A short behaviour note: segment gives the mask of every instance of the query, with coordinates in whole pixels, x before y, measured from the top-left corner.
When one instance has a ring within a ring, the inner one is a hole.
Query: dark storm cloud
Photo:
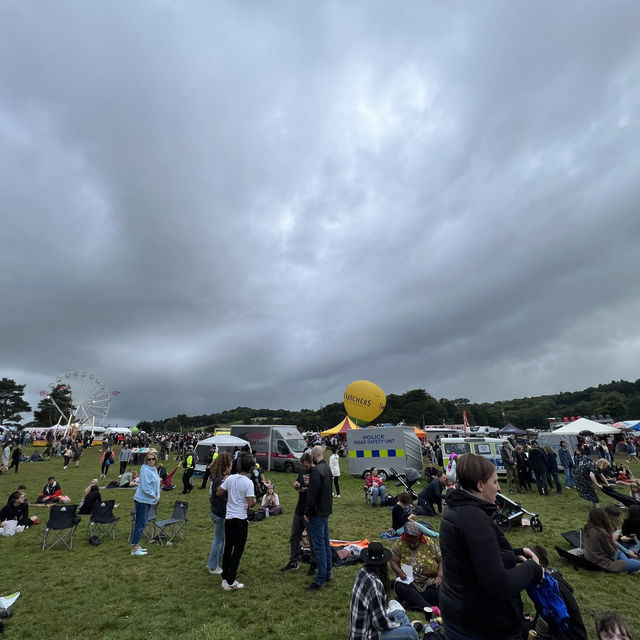
[[[39,391],[66,370],[91,370],[121,394],[112,405],[112,421],[131,422],[183,413],[202,414],[236,406],[310,408],[339,400],[348,381],[367,377],[394,394],[422,386],[434,395],[489,400],[575,389],[616,378],[637,379],[640,341],[632,319],[639,311],[637,274],[639,141],[638,121],[640,54],[635,29],[640,10],[635,3],[471,3],[455,8],[417,3],[286,3],[161,3],[151,5],[4,4],[0,24],[0,157],[3,231],[0,240],[3,293],[1,356],[4,374],[26,384],[30,402],[37,404]]]

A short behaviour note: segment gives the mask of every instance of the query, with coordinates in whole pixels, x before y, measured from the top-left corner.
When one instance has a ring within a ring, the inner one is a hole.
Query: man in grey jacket
[[[331,580],[332,562],[328,523],[328,517],[332,511],[332,474],[324,459],[324,454],[322,446],[314,446],[311,453],[315,466],[311,471],[311,475],[304,515],[304,519],[315,552],[318,570],[315,580],[306,589],[310,591],[321,589],[322,585]]]

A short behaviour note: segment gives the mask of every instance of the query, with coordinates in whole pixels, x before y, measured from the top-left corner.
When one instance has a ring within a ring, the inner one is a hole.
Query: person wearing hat
[[[364,561],[364,566],[357,575],[352,591],[350,606],[350,640],[417,640],[419,636],[417,631],[411,624],[404,610],[395,610],[387,614],[387,604],[386,591],[388,587],[388,571],[387,564],[391,557],[391,553],[378,542],[371,542],[367,549],[363,550],[360,557]]]
[[[189,445],[185,454],[182,465],[184,469],[182,480],[183,486],[182,494],[187,494],[193,489],[192,478],[196,463],[196,457],[193,446]]]
[[[418,524],[408,519],[404,527],[404,532],[394,545],[392,552],[391,567],[398,577],[395,583],[395,590],[399,600],[412,610],[422,611],[425,606],[437,606],[439,602],[439,587],[442,581],[442,562],[440,549],[435,538],[425,537]],[[407,576],[408,567],[411,568],[411,576]]]

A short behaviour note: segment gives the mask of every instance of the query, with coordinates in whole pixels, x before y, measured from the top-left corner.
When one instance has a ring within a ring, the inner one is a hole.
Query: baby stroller
[[[404,478],[391,467],[390,469],[391,473],[395,476],[398,481],[397,486],[402,486],[411,494],[413,499],[417,499],[418,495],[412,488],[422,477],[419,471],[413,468],[404,468]]]
[[[493,519],[496,523],[503,531],[508,532],[512,526],[522,526],[522,519],[525,514],[530,516],[530,523],[531,529],[535,532],[542,532],[543,526],[538,514],[526,510],[521,505],[499,492],[496,497],[496,511],[493,516]]]

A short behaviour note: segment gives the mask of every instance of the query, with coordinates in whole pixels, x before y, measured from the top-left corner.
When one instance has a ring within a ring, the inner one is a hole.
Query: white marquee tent
[[[568,423],[557,429],[552,432],[553,434],[566,435],[577,435],[583,432],[589,432],[595,435],[603,435],[620,433],[619,429],[612,425],[606,425],[584,418],[578,418],[580,419]]]

